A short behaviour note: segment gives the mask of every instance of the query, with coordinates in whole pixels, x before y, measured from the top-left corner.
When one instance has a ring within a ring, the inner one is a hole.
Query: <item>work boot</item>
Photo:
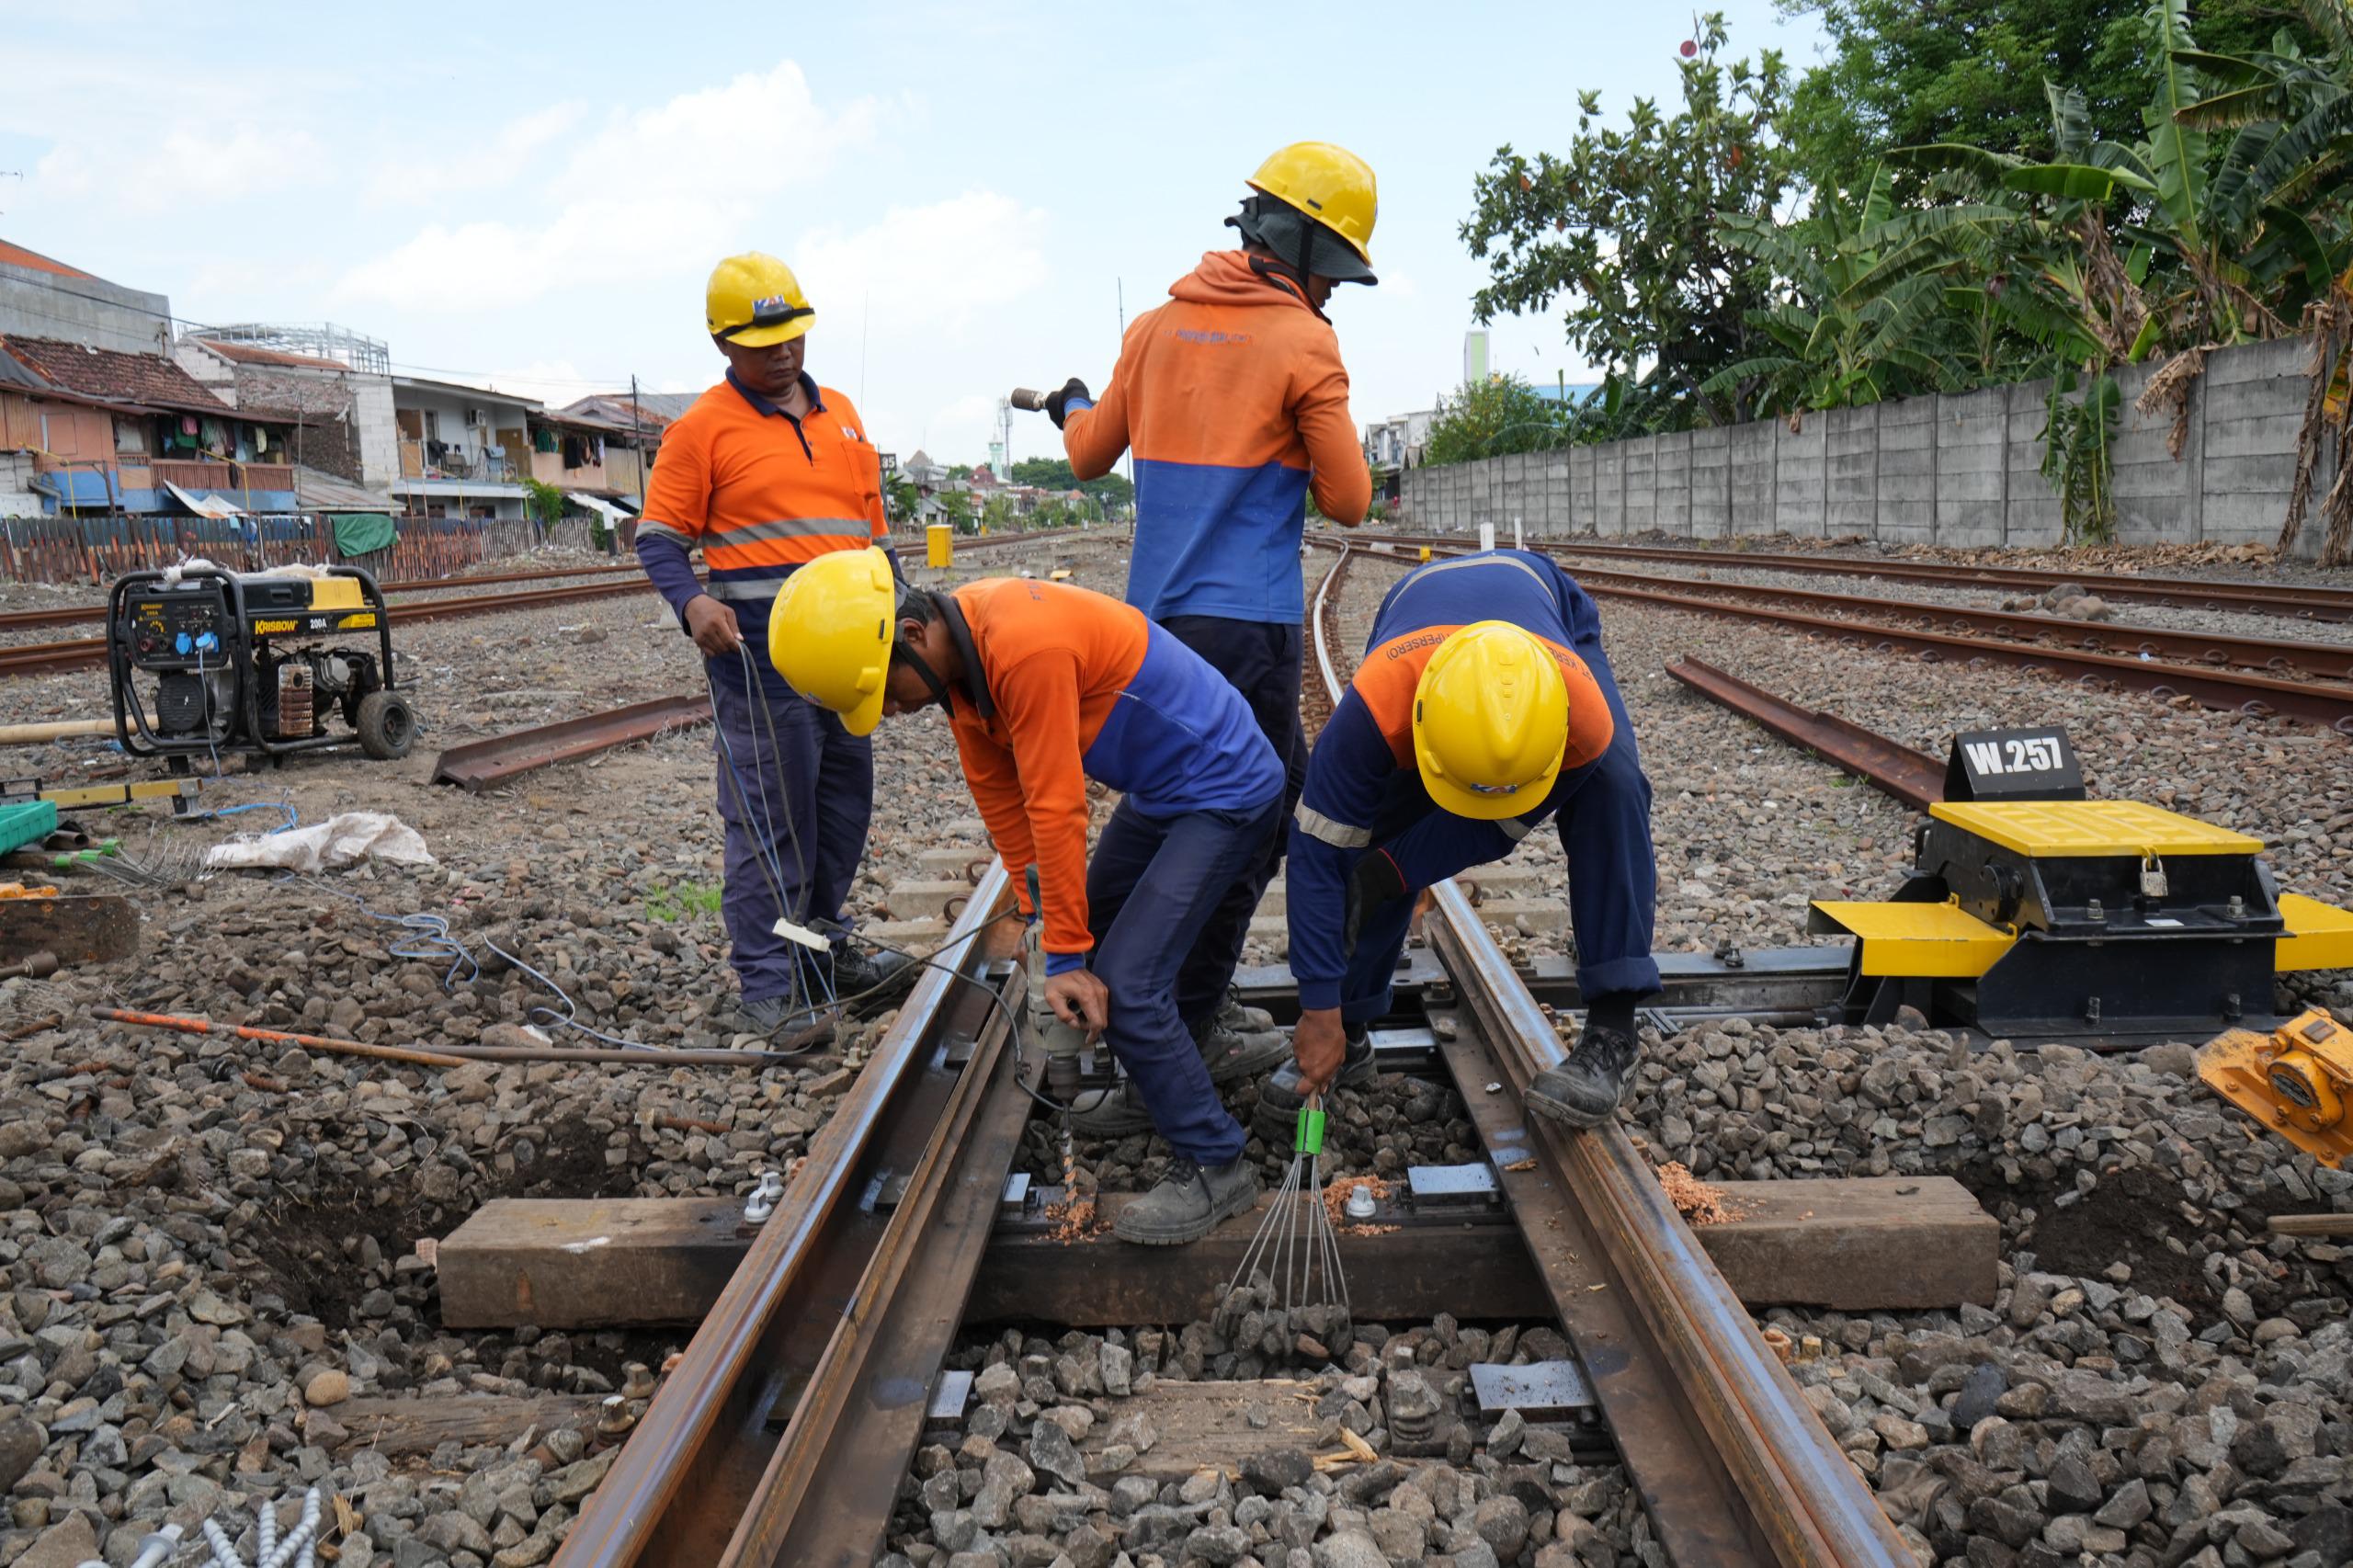
[[[1537,1074],[1524,1097],[1529,1109],[1571,1128],[1592,1129],[1611,1120],[1639,1066],[1639,1044],[1631,1030],[1588,1022],[1565,1062]]]
[[[1283,1064],[1260,1085],[1257,1106],[1253,1118],[1254,1129],[1271,1142],[1289,1146],[1304,1097],[1300,1091],[1300,1068],[1295,1057]],[[1372,1081],[1377,1070],[1366,1024],[1346,1024],[1343,1062],[1326,1094],[1340,1087],[1357,1087]]]
[[[1260,1073],[1282,1059],[1289,1050],[1288,1040],[1263,1010],[1243,1007],[1231,997],[1215,1016],[1191,1031],[1213,1085],[1222,1085]],[[1248,1025],[1252,1015],[1266,1021],[1254,1028]]]
[[[833,946],[830,952],[835,996],[847,1000],[854,998],[862,1005],[878,1004],[911,985],[921,967],[908,955],[882,949],[867,954],[845,940]]]
[[[1172,1245],[1194,1242],[1207,1235],[1221,1221],[1254,1208],[1260,1188],[1256,1175],[1245,1155],[1218,1166],[1204,1166],[1183,1155],[1173,1156],[1160,1181],[1149,1193],[1122,1209],[1113,1222],[1114,1233],[1123,1240],[1142,1245]]]
[[[1215,1020],[1236,1034],[1245,1035],[1258,1033],[1276,1028],[1272,1014],[1266,1009],[1245,1005],[1240,1001],[1237,991],[1230,987]]]
[[[838,1009],[789,994],[741,1001],[736,1010],[733,1026],[739,1034],[759,1036],[757,1043],[745,1049],[770,1050],[822,1023],[834,1021]]]
[[[1084,1092],[1078,1096],[1069,1122],[1074,1131],[1091,1137],[1111,1139],[1154,1130],[1155,1125],[1131,1078],[1122,1076],[1110,1089]]]

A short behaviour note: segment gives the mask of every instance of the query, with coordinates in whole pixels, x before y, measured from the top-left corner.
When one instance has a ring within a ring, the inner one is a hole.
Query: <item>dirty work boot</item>
[[[833,1021],[837,1009],[786,994],[740,1002],[733,1022],[737,1033],[759,1036],[758,1043],[745,1049],[768,1050],[821,1023]]]
[[[921,968],[907,955],[889,950],[859,951],[848,941],[835,943],[830,951],[835,995],[845,999],[855,998],[861,1004],[879,1004],[912,985]]]
[[[1602,1126],[1614,1117],[1623,1094],[1633,1080],[1639,1062],[1639,1044],[1631,1030],[1588,1021],[1573,1051],[1563,1063],[1548,1069],[1534,1077],[1524,1098],[1529,1108],[1555,1121],[1577,1130]]]
[[[1074,1097],[1076,1107],[1070,1117],[1071,1128],[1077,1132],[1096,1138],[1117,1138],[1154,1130],[1155,1125],[1131,1078],[1122,1077],[1109,1089],[1084,1091]]]
[[[1289,1050],[1287,1039],[1263,1010],[1243,1007],[1232,998],[1206,1023],[1193,1027],[1192,1034],[1213,1085],[1220,1085],[1262,1072],[1281,1060]],[[1251,1027],[1250,1019],[1253,1016],[1265,1022]]]
[[[1120,1239],[1142,1245],[1172,1245],[1194,1242],[1208,1234],[1221,1221],[1253,1208],[1260,1189],[1256,1176],[1245,1154],[1220,1166],[1203,1166],[1182,1155],[1173,1156],[1159,1184],[1145,1196],[1121,1210],[1112,1227]]]
[[[1260,1085],[1257,1105],[1253,1117],[1253,1128],[1271,1142],[1289,1146],[1303,1100],[1299,1089],[1300,1069],[1295,1058],[1284,1063]],[[1330,1088],[1356,1087],[1370,1082],[1376,1074],[1376,1066],[1365,1023],[1346,1024],[1343,1062]]]

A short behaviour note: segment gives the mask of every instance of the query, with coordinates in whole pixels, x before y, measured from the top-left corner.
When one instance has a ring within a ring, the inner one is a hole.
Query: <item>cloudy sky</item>
[[[819,312],[809,363],[820,380],[855,397],[885,449],[979,461],[1005,390],[1108,374],[1121,316],[1161,301],[1169,282],[1233,236],[1222,224],[1263,154],[1290,139],[1332,139],[1366,156],[1380,176],[1379,289],[1345,289],[1335,309],[1359,423],[1428,403],[1460,381],[1469,297],[1483,277],[1457,237],[1475,175],[1501,144],[1558,149],[1573,130],[1575,89],[1596,85],[1619,115],[1635,94],[1673,94],[1675,51],[1692,24],[1672,7],[1570,0],[1527,6],[932,5],[335,7],[249,5],[216,12],[83,0],[72,6],[0,0],[9,88],[0,95],[0,236],[119,282],[165,293],[188,322],[331,320],[387,341],[400,370],[480,381],[559,402],[638,378],[649,389],[699,390],[721,367],[700,326],[702,280],[721,255],[764,248],[794,263]],[[1554,319],[1496,323],[1495,364],[1544,381],[1581,375]],[[1779,19],[1770,0],[1727,3],[1735,51],[1779,46],[1802,64],[1817,49],[1811,23]],[[1016,415],[1015,456],[1059,449],[1041,416]]]

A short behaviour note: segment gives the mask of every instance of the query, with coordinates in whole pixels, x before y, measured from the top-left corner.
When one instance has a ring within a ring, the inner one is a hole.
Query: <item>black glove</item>
[[[1074,398],[1091,403],[1091,394],[1084,382],[1074,376],[1060,389],[1048,394],[1043,406],[1058,430],[1064,427],[1067,403]]]
[[[1362,927],[1368,916],[1387,903],[1405,895],[1410,891],[1395,861],[1385,849],[1374,848],[1360,858],[1349,880],[1346,895],[1343,936],[1345,959],[1353,960]]]

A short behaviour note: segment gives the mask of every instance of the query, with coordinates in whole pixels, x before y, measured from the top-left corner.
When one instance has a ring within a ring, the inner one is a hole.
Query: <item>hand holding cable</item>
[[[1044,988],[1044,998],[1058,1018],[1070,1026],[1088,1029],[1090,1040],[1098,1036],[1108,1024],[1109,996],[1108,987],[1089,970],[1074,969],[1047,979]]]
[[[702,653],[708,658],[717,658],[737,652],[743,645],[740,625],[734,609],[708,594],[704,594],[688,602],[684,612],[686,630]]]

